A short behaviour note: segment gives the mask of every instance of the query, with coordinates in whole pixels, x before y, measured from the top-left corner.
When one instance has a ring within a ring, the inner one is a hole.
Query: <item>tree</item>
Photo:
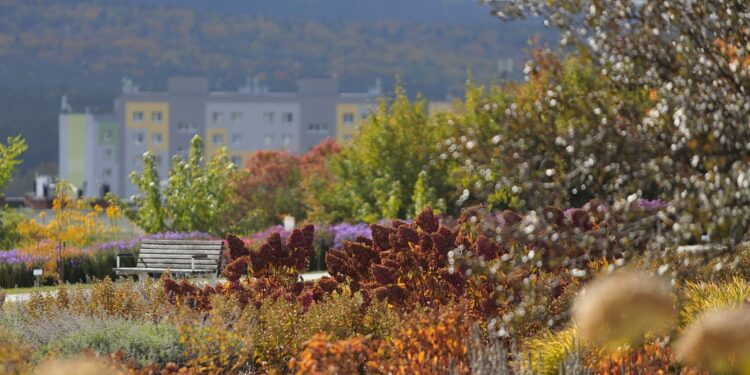
[[[27,253],[49,259],[45,266],[46,277],[57,279],[62,277],[64,273],[62,260],[77,253],[105,235],[117,234],[118,226],[108,225],[99,217],[104,212],[110,221],[120,219],[120,210],[113,208],[109,208],[105,211],[102,207],[97,205],[92,208],[91,201],[75,197],[75,189],[69,184],[63,181],[58,181],[56,185],[56,192],[52,207],[53,216],[46,222],[46,216],[42,213],[40,222],[34,219],[26,219],[18,223],[18,231],[21,237],[22,250]]]
[[[225,221],[225,215],[231,208],[231,201],[236,167],[229,158],[225,149],[221,148],[210,161],[204,161],[204,141],[197,135],[192,139],[187,161],[176,155],[174,155],[169,173],[168,183],[164,191],[168,215],[171,221],[170,230],[185,232],[202,231],[222,237],[232,224]]]
[[[750,24],[745,3],[716,0],[678,2],[651,0],[642,1],[596,0],[512,0],[505,2],[493,1],[500,15],[512,17],[540,14],[563,31],[562,40],[590,54],[597,70],[620,89],[648,89],[650,102],[644,114],[633,114],[630,119],[637,122],[639,132],[648,136],[661,153],[632,171],[622,171],[635,179],[645,175],[654,177],[662,194],[671,202],[671,229],[662,240],[689,241],[705,236],[731,244],[750,238],[750,129],[747,125],[750,121],[750,53],[747,48],[750,38]]]
[[[0,144],[0,192],[11,179],[14,173],[16,168],[21,162],[20,156],[28,147],[24,140],[19,136],[7,138],[6,144]],[[0,206],[0,249],[12,248],[19,240],[20,236],[16,228],[21,219],[20,215],[4,207]]]
[[[332,175],[328,165],[329,159],[339,152],[339,147],[334,139],[326,139],[303,155],[295,156],[285,151],[264,150],[255,152],[245,164],[245,171],[239,179],[235,193],[236,201],[235,208],[237,212],[234,216],[240,231],[255,231],[280,222],[285,215],[293,215],[298,221],[309,220],[320,222],[332,222],[338,218],[326,209],[334,199],[330,191]]]
[[[508,84],[487,90],[467,83],[465,100],[456,104],[456,110],[441,120],[451,124],[452,134],[445,144],[442,156],[452,161],[452,177],[456,186],[464,191],[461,201],[465,206],[484,202],[492,208],[535,209],[550,205],[561,207],[578,207],[592,198],[610,200],[646,189],[649,185],[646,176],[635,178],[621,172],[637,168],[654,155],[649,139],[635,129],[639,123],[632,120],[632,113],[642,113],[646,96],[645,90],[623,90],[613,86],[606,76],[599,75],[586,54],[562,58],[551,52],[538,50],[527,66],[527,82]]]
[[[304,217],[304,209],[299,199],[300,168],[297,158],[285,151],[261,150],[252,154],[245,164],[245,171],[238,184],[235,193],[236,204],[234,208],[239,209],[239,214],[236,218],[240,220],[239,226],[244,231],[256,231],[273,224],[280,223],[283,215],[291,215],[299,219]]]
[[[128,216],[147,232],[152,233],[168,230],[186,232],[201,231],[222,237],[233,224],[226,221],[227,215],[231,208],[231,201],[236,170],[223,148],[207,163],[204,159],[204,143],[197,134],[191,141],[191,146],[187,160],[174,155],[166,187],[162,190],[154,156],[149,153],[144,154],[144,172],[140,174],[135,173],[131,174],[131,180],[142,192],[133,200],[137,209],[129,211]]]
[[[142,193],[134,197],[134,204],[138,209],[134,211],[128,211],[129,217],[148,233],[156,233],[164,231],[167,227],[165,222],[167,214],[163,204],[160,185],[160,180],[156,166],[155,156],[148,152],[144,154],[144,171],[140,175],[134,172],[130,176],[133,185],[137,186]]]
[[[306,217],[308,221],[330,223],[340,221],[344,218],[335,215],[341,210],[328,210],[337,200],[331,189],[331,183],[334,178],[330,166],[332,159],[342,151],[339,145],[334,139],[327,138],[299,158],[300,175],[301,179],[298,186],[298,190],[300,202],[304,208]]]
[[[422,172],[421,189],[432,189],[434,196],[443,197],[451,195],[453,189],[448,185],[446,163],[439,158],[439,145],[446,136],[447,130],[443,124],[430,121],[426,109],[426,102],[422,97],[411,103],[402,87],[396,86],[395,97],[391,101],[381,100],[377,109],[361,127],[359,132],[351,142],[343,148],[342,152],[333,158],[331,167],[334,177],[332,188],[338,199],[330,210],[343,210],[338,216],[368,221],[375,221],[382,218],[405,218],[414,214],[414,196],[415,188]]]
[[[22,161],[19,157],[26,151],[28,147],[24,139],[19,136],[7,138],[6,144],[0,144],[0,189],[4,188],[6,184],[10,181],[16,168]]]

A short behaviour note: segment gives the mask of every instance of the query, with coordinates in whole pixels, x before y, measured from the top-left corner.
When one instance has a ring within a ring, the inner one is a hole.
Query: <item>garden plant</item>
[[[0,252],[0,286],[27,284],[28,268],[44,263],[50,280],[62,283],[55,293],[34,293],[24,302],[4,303],[0,315],[0,373],[24,374],[51,368],[89,368],[106,373],[145,374],[750,374],[750,98],[750,13],[744,3],[722,1],[514,0],[486,1],[493,14],[505,19],[540,15],[550,27],[559,28],[563,49],[535,46],[525,69],[525,80],[481,87],[468,80],[464,96],[447,112],[429,113],[422,98],[411,99],[400,85],[379,103],[350,143],[327,140],[302,156],[279,151],[259,151],[243,166],[232,165],[223,149],[210,160],[203,155],[203,139],[195,137],[187,160],[175,158],[166,186],[160,186],[154,155],[144,155],[145,169],[131,178],[140,191],[130,208],[112,197],[110,216],[123,212],[147,233],[136,239],[101,241],[102,219],[66,209],[80,203],[59,192],[54,215],[47,225],[29,221],[17,223],[16,250]],[[224,239],[222,277],[210,282],[168,275],[138,283],[111,274],[114,253],[136,250],[142,238]],[[89,289],[70,288],[65,281],[92,280]],[[283,227],[283,217],[292,215],[298,225]]]

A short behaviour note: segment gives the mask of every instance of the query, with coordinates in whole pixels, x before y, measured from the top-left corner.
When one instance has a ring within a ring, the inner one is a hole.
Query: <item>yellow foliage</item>
[[[750,301],[750,283],[740,278],[736,277],[729,282],[721,283],[699,283],[687,282],[684,289],[684,299],[680,315],[680,321],[682,326],[686,326],[696,321],[697,317],[706,312],[736,308],[742,306],[746,301]]]
[[[30,367],[27,360],[30,355],[30,349],[21,343],[18,339],[8,332],[1,328],[0,329],[0,373],[10,375],[21,374],[25,374],[29,373]]]
[[[169,315],[173,308],[166,298],[161,285],[149,280],[144,283],[137,283],[130,281],[114,282],[107,277],[103,280],[95,280],[92,284],[90,289],[70,289],[63,285],[59,287],[54,297],[50,294],[33,293],[24,306],[27,317],[31,319],[40,319],[51,314],[62,311],[67,311],[75,314],[99,317],[112,316],[128,319],[149,319],[153,320]]]
[[[581,340],[578,333],[575,328],[568,328],[564,330],[556,333],[547,333],[541,336],[528,340],[525,344],[525,354],[522,358],[522,365],[535,374],[558,374],[563,363],[567,356],[573,354],[578,350],[581,350]]]
[[[105,210],[97,204],[92,210],[87,201],[82,199],[72,198],[62,183],[58,191],[52,207],[52,217],[47,221],[47,216],[44,212],[38,216],[41,223],[33,219],[23,220],[16,226],[21,238],[21,251],[32,256],[50,259],[54,263],[45,265],[45,278],[56,278],[58,272],[57,267],[60,260],[69,257],[77,255],[79,251],[89,245],[98,238],[106,234],[116,233],[118,229],[114,222],[123,215],[118,207],[110,206]],[[109,221],[109,225],[99,218],[106,214]]]
[[[214,309],[202,324],[196,323],[202,320],[201,313],[185,308],[181,308],[177,316],[177,328],[180,334],[180,342],[185,348],[186,355],[190,359],[186,366],[200,373],[236,373],[253,363],[254,346],[251,331],[247,330],[248,319],[238,319],[241,314],[241,307],[233,300],[229,299],[215,298],[212,302]]]

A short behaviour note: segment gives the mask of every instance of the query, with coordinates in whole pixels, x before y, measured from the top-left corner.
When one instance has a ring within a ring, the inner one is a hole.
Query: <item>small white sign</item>
[[[36,276],[42,276],[43,272],[43,270],[41,269],[34,269],[33,271],[33,275]]]
[[[295,227],[295,218],[292,216],[285,216],[283,220],[284,225],[284,229],[287,231],[292,231]]]

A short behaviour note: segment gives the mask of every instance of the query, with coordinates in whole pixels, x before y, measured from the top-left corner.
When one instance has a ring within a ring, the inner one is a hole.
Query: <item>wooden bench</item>
[[[161,274],[168,271],[172,274],[190,275],[195,274],[211,274],[218,275],[221,267],[222,240],[144,240],[141,244],[135,267],[121,267],[120,262],[121,257],[135,257],[135,254],[129,253],[117,254],[115,272],[119,275],[136,274],[141,281],[150,274]]]

